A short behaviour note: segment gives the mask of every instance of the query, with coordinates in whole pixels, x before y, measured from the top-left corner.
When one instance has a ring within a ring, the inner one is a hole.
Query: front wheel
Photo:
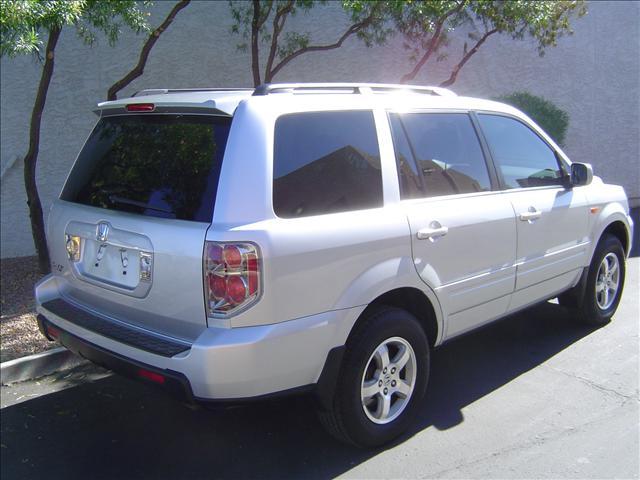
[[[583,322],[592,325],[603,325],[609,322],[614,314],[619,304],[624,286],[625,274],[625,256],[623,247],[619,239],[611,235],[606,235],[600,240],[593,257],[586,280],[585,294],[581,305],[575,307],[580,318]]]
[[[371,314],[349,339],[331,408],[319,412],[320,420],[328,431],[340,440],[362,447],[374,447],[388,442],[400,435],[409,427],[425,394],[429,372],[429,345],[424,331],[416,318],[408,312],[397,308],[386,307]]]

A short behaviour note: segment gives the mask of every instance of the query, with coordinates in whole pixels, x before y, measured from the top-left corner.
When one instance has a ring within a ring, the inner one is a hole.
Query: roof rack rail
[[[240,91],[249,92],[254,91],[254,88],[185,88],[181,89],[146,89],[135,92],[132,97],[140,96],[157,95],[175,93],[203,92],[242,92]]]
[[[341,93],[362,94],[375,93],[404,92],[402,91],[442,96],[457,96],[454,92],[446,88],[430,86],[420,86],[400,84],[355,83],[281,83],[277,84],[263,84],[255,88],[253,96],[262,96],[274,93]]]

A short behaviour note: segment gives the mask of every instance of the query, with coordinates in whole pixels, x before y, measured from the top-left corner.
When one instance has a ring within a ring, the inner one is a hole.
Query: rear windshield
[[[149,216],[204,222],[211,222],[222,160],[231,122],[230,118],[205,115],[147,115],[104,116],[97,124],[82,150],[65,186],[61,198],[68,201],[101,208],[136,213]]]

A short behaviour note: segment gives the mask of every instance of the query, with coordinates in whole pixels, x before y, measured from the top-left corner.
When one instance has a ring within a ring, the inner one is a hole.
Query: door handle
[[[522,221],[532,222],[538,219],[542,216],[542,212],[536,209],[536,208],[532,206],[530,207],[529,207],[527,212],[521,212],[519,215],[519,219]]]
[[[441,237],[445,236],[448,232],[448,227],[442,226],[437,222],[432,222],[431,226],[427,228],[420,229],[417,233],[417,237],[419,240],[423,240],[427,239],[433,241]]]

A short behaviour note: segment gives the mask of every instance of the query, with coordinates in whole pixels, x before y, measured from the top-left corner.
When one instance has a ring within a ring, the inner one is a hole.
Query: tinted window
[[[418,171],[411,148],[409,144],[401,121],[399,115],[395,114],[390,114],[390,120],[396,157],[396,163],[399,176],[401,199],[414,198],[420,198],[426,196],[421,175]]]
[[[417,196],[427,197],[485,191],[492,189],[485,160],[475,131],[468,114],[446,113],[408,113],[399,115],[400,121],[394,121],[392,116],[392,126],[396,140],[396,156],[406,156],[398,138],[402,133],[396,133],[401,123],[404,129],[422,181],[420,194],[411,186],[417,182],[413,169],[404,167],[405,160],[399,159],[400,177],[403,184],[409,184],[410,188],[402,188],[402,198],[411,198]]]
[[[62,199],[96,207],[137,213],[150,216],[207,222],[211,221],[220,169],[230,125],[231,119],[221,117],[177,115],[126,115],[103,118],[99,121],[82,150],[62,194]]]
[[[286,115],[277,120],[275,130],[273,200],[275,214],[281,217],[290,218],[378,207],[383,205],[381,170],[378,145],[373,116],[371,111],[349,111],[345,112],[315,112]]]
[[[560,179],[563,175],[553,150],[535,133],[528,127],[517,120],[504,116],[481,114],[479,118],[481,127],[489,145],[495,163],[502,175],[506,188],[519,188],[549,185],[557,185],[561,183]]]

